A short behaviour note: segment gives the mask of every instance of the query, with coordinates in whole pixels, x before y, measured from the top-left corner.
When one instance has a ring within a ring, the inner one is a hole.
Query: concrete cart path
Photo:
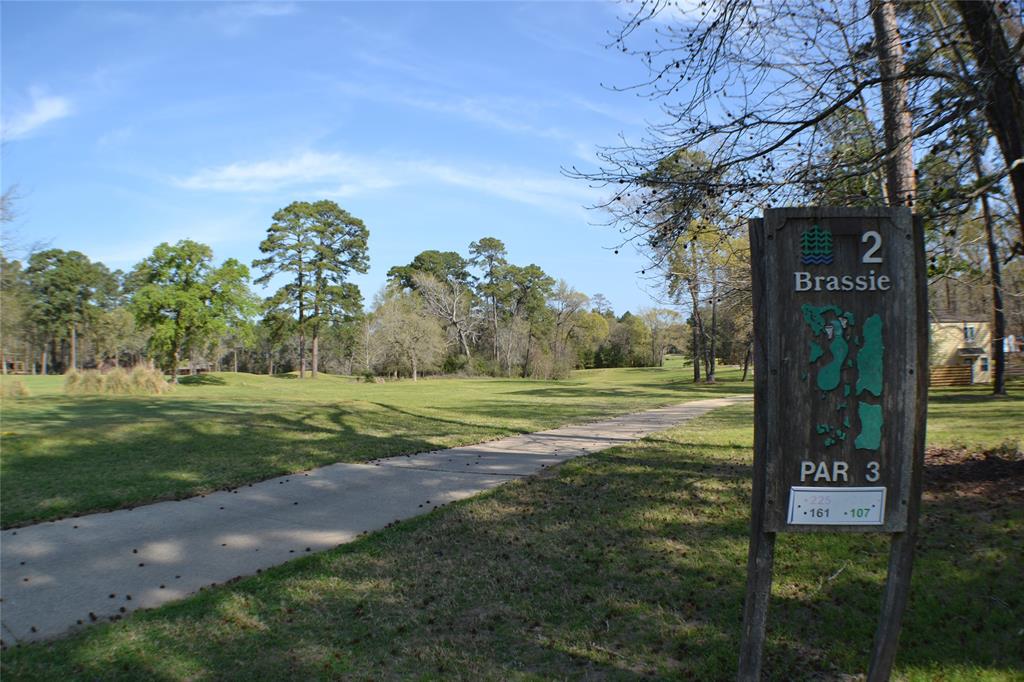
[[[569,459],[615,446],[679,424],[719,407],[750,399],[745,396],[696,401],[618,417],[590,424],[569,426],[465,447],[378,460],[363,464],[337,464],[204,496],[67,519],[1,532],[0,537],[0,637],[5,645],[54,637],[91,623],[118,618],[136,609],[152,607],[192,594],[200,588],[250,574],[308,553],[331,548],[398,520],[410,518]]]

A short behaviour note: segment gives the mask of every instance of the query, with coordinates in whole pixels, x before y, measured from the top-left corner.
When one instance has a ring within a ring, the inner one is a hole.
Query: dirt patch
[[[978,495],[989,497],[1004,497],[1024,498],[1024,454],[1015,447],[1004,447],[975,453],[967,449],[929,448],[925,452],[924,486],[926,495],[940,495],[952,493],[959,496]]]

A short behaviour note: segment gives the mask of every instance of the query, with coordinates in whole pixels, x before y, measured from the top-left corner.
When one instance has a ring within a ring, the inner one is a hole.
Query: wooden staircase
[[[933,387],[954,386],[965,386],[971,384],[972,376],[971,366],[967,365],[961,365],[957,366],[934,366],[930,368],[930,380],[929,385]]]
[[[1006,379],[1024,379],[1024,357],[1020,357],[1020,353],[1013,354],[1015,357],[1007,357],[1005,375]]]

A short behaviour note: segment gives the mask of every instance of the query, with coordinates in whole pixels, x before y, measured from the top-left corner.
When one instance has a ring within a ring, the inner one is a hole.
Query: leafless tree
[[[467,360],[471,357],[470,347],[476,337],[480,322],[479,316],[475,315],[472,305],[474,293],[466,282],[453,278],[442,281],[427,272],[415,272],[412,277],[428,311],[440,321],[454,338]]]
[[[376,342],[397,361],[407,362],[412,380],[417,381],[421,371],[434,368],[444,352],[445,346],[443,332],[438,322],[425,309],[419,294],[392,287],[384,291],[378,299],[374,313],[379,325],[376,334]]]
[[[651,356],[653,364],[659,367],[663,365],[665,351],[670,341],[669,331],[681,322],[681,317],[678,311],[665,308],[648,308],[639,310],[638,315],[647,326],[651,333]]]
[[[694,227],[693,219],[714,204],[732,218],[749,215],[767,206],[809,202],[824,186],[846,179],[885,175],[885,190],[844,197],[846,204],[876,203],[883,197],[891,204],[913,205],[916,200],[913,149],[935,145],[969,112],[992,102],[992,88],[976,88],[976,74],[959,71],[942,53],[942,42],[965,40],[960,26],[938,27],[921,18],[926,3],[902,4],[886,0],[831,0],[822,4],[791,0],[708,0],[689,13],[664,0],[643,0],[635,4],[612,43],[615,48],[638,57],[649,67],[648,79],[623,88],[660,101],[666,120],[651,127],[646,137],[601,150],[602,167],[595,171],[571,169],[567,173],[610,190],[603,205],[626,240],[657,252]],[[866,129],[882,130],[882,142],[860,145],[850,138],[842,155],[823,153],[847,127],[836,124],[854,114]],[[1013,81],[1020,69],[1021,41],[994,55],[987,82]],[[683,150],[705,154],[706,163],[664,164]],[[986,16],[990,36],[999,28]],[[1018,161],[1007,156],[1005,173]],[[993,5],[967,1],[959,6]]]
[[[574,289],[564,280],[559,279],[549,300],[554,316],[554,336],[553,351],[556,364],[567,365],[570,370],[573,362],[569,362],[565,356],[570,347],[570,341],[579,323],[579,314],[584,311],[590,299],[584,294]]]

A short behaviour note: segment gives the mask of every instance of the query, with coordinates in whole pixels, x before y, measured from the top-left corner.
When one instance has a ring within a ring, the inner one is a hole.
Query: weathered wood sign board
[[[892,532],[889,578],[868,679],[885,679],[890,668],[909,582],[920,490],[927,388],[927,335],[926,286],[922,228],[907,208],[848,209],[813,207],[766,210],[764,218],[750,223],[755,339],[755,442],[751,540],[739,679],[758,678],[773,560],[774,537],[777,532]]]
[[[778,209],[766,211],[764,220],[753,226],[751,237],[755,263],[756,358],[758,426],[765,436],[759,453],[766,465],[765,530],[772,532],[829,530],[898,532],[906,528],[912,457],[917,426],[918,380],[926,372],[920,351],[928,333],[919,324],[925,315],[919,300],[913,219],[908,209]]]

